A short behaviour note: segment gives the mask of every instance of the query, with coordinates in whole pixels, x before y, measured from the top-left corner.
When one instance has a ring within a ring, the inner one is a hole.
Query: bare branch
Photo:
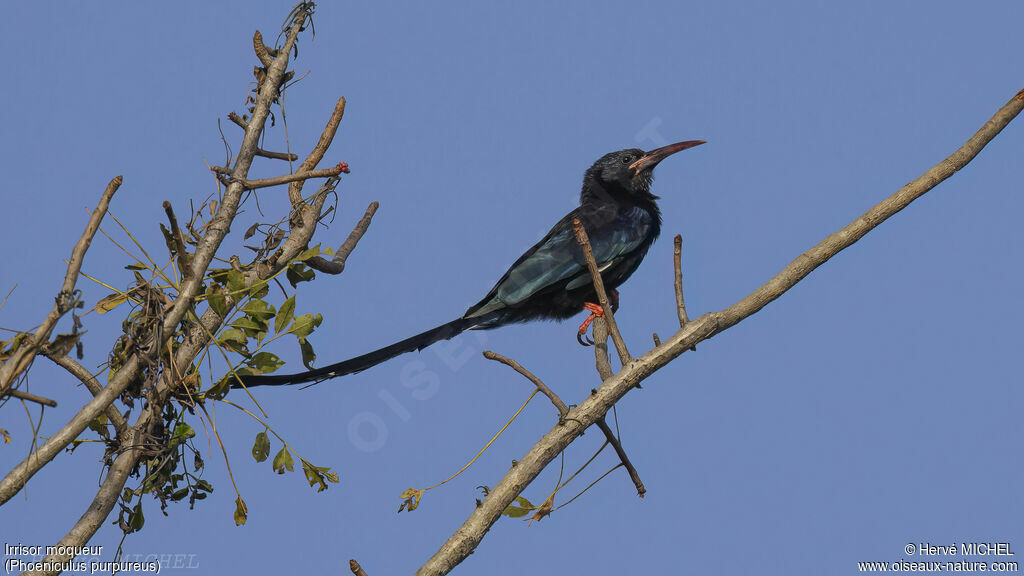
[[[257,147],[256,155],[272,159],[276,159],[290,161],[294,161],[298,160],[298,155],[290,153],[286,153],[267,151]]]
[[[250,190],[275,186],[303,181],[314,178],[327,178],[336,176],[340,174],[349,172],[348,165],[341,161],[339,164],[331,168],[294,173],[271,178],[248,180],[239,180],[244,189]],[[228,175],[233,171],[223,167],[215,166],[210,169],[217,174]],[[229,183],[234,180],[228,179]]]
[[[755,313],[790,289],[817,267],[857,241],[871,230],[968,164],[1024,107],[1024,89],[996,113],[981,129],[953,154],[837,232],[832,234],[793,261],[764,285],[742,300],[719,312],[706,314],[690,322],[676,334],[611,377],[593,394],[570,412],[570,418],[580,426],[556,426],[543,436],[493,488],[465,522],[416,573],[433,576],[447,574],[473,551],[504,510],[562,450],[588,427],[606,414],[611,407],[640,382],[698,343],[723,331]]]
[[[95,376],[89,370],[67,355],[63,355],[57,356],[49,354],[43,355],[66,370],[81,381],[94,397],[102,392],[103,388]],[[128,425],[124,418],[114,405],[112,404],[106,408],[105,413],[119,435],[123,435],[127,429]]]
[[[615,344],[622,366],[625,367],[632,359],[620,334],[604,287],[599,268],[595,260],[587,234],[579,220],[574,220],[573,225],[577,241],[582,248],[598,299],[604,313],[612,339]]]
[[[674,283],[677,311],[680,327],[684,327],[689,320],[686,310],[683,293],[681,258],[682,236],[677,234],[674,238],[673,258],[674,256]]]
[[[329,261],[319,256],[315,256],[306,261],[310,267],[322,272],[335,275],[339,274],[344,270],[347,259],[370,226],[373,217],[379,206],[379,202],[373,201],[368,207],[364,215],[359,221],[343,244],[336,250],[333,258]]]
[[[318,142],[308,156],[302,163],[296,171],[297,174],[305,174],[314,169],[322,159],[333,140],[344,114],[346,103],[345,97],[341,97],[337,101],[333,111],[324,129]],[[304,180],[296,180],[289,187],[288,195],[293,206],[301,203]]]
[[[244,120],[235,112],[230,112],[227,117],[230,120],[244,130],[248,130],[248,123]]]
[[[541,380],[523,367],[516,361],[491,351],[484,351],[483,356],[488,359],[497,361],[512,368],[532,382],[544,395],[548,397],[559,413],[560,419],[570,412],[567,405]]]
[[[262,36],[259,30],[254,32],[253,42],[254,52],[264,67],[269,66],[273,63],[273,60],[277,52],[265,46]]]
[[[13,386],[18,375],[28,367],[40,348],[49,338],[54,327],[60,318],[76,304],[75,287],[84,257],[99,226],[107,211],[111,198],[120,186],[123,180],[122,176],[116,176],[109,183],[103,193],[97,208],[93,211],[85,230],[73,249],[62,286],[53,308],[33,335],[25,340],[22,344],[0,368],[0,398]]]
[[[57,402],[51,399],[25,392],[18,390],[10,390],[6,393],[9,396],[32,402],[46,406],[55,407],[57,406]]]

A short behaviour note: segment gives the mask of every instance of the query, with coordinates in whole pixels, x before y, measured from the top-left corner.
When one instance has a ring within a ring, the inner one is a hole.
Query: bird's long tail
[[[450,339],[469,329],[479,326],[486,326],[491,319],[488,314],[480,317],[470,318],[460,318],[372,352],[334,364],[301,373],[281,375],[258,375],[238,376],[245,387],[272,385],[289,385],[307,383],[316,383],[333,378],[362,371],[399,355],[416,350],[420,350],[439,341]],[[242,388],[237,379],[233,380],[231,388]]]

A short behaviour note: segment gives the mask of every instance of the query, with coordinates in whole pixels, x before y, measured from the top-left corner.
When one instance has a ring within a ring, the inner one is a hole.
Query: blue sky
[[[952,152],[1024,84],[1018,55],[1022,4],[748,2],[447,4],[324,3],[315,15],[316,38],[303,37],[295,70],[309,75],[286,93],[288,135],[294,152],[308,152],[339,95],[348,98],[347,114],[326,162],[347,161],[353,169],[340,186],[340,216],[318,239],[337,246],[372,199],[381,209],[343,274],[300,287],[299,312],[322,311],[326,319],[313,338],[322,363],[342,360],[453,319],[481,297],[514,259],[575,204],[583,171],[604,152],[694,138],[710,142],[659,165],[654,191],[662,197],[664,233],[623,292],[618,322],[635,355],[675,327],[670,236],[683,234],[687,303],[692,316],[723,308],[746,295],[802,252]],[[1005,542],[1022,549],[1020,339],[1021,243],[1023,129],[1018,119],[964,170],[851,247],[761,312],[673,362],[618,405],[623,441],[649,491],[640,501],[625,473],[616,471],[572,505],[537,524],[503,518],[457,573],[734,574],[853,573],[858,561],[948,559],[905,556],[906,543]],[[217,442],[198,437],[216,493],[193,509],[147,502],[145,530],[125,541],[125,554],[190,554],[188,573],[338,571],[354,556],[371,575],[412,573],[472,511],[477,485],[491,485],[556,421],[553,409],[538,398],[467,473],[426,495],[418,511],[395,515],[403,489],[432,485],[459,469],[526,399],[529,383],[478,354],[485,348],[516,358],[573,404],[597,384],[591,352],[578,346],[569,322],[531,324],[478,333],[315,388],[256,391],[275,428],[309,460],[336,468],[342,482],[317,495],[297,472],[280,477],[248,455],[260,425],[222,405],[215,412],[237,481],[250,510],[248,525],[233,527],[234,498]],[[18,285],[0,313],[0,327],[29,329],[50,309],[70,250],[107,180],[125,176],[111,209],[154,254],[161,251],[162,200],[170,200],[181,214],[216,190],[205,163],[224,163],[216,119],[237,151],[240,132],[223,117],[242,108],[252,69],[251,32],[273,39],[290,3],[254,2],[215,5],[119,3],[8,4],[0,28],[5,84],[0,139],[6,181],[0,231],[0,293]],[[59,457],[3,508],[0,541],[53,544],[74,523],[96,491],[101,449],[89,445]],[[57,429],[88,394],[42,359],[33,368],[30,390],[61,402],[44,416],[41,435]],[[83,271],[123,286],[132,280],[118,249],[101,237],[89,252]],[[24,456],[31,431],[22,407],[8,402],[0,417],[14,442],[0,448],[4,471]],[[119,317],[87,315],[86,366],[101,364],[118,332]],[[569,448],[565,468],[574,469],[601,444],[596,429]],[[557,481],[557,464],[524,493],[540,503]],[[93,540],[110,560],[121,531],[106,524]],[[251,204],[224,246],[236,251],[256,212]],[[432,394],[416,394],[412,373],[434,374]],[[259,194],[264,211],[283,207],[283,189]],[[603,453],[580,488],[616,463]],[[91,304],[108,292],[84,280],[78,284]],[[282,165],[261,159],[253,176],[281,174]],[[287,341],[276,351],[297,368],[298,347]],[[265,147],[282,149],[281,115]]]

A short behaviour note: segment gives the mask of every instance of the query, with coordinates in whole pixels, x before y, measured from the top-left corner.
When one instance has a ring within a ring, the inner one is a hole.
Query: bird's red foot
[[[591,313],[580,326],[578,330],[577,339],[580,344],[584,346],[590,346],[594,344],[595,341],[586,336],[590,325],[596,317],[603,317],[604,313],[603,309],[600,305],[588,302],[584,304],[584,309],[590,311]]]

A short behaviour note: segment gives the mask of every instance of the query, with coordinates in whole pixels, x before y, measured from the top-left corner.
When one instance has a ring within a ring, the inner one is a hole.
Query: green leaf
[[[236,509],[234,513],[234,519],[236,526],[245,525],[247,518],[247,507],[243,499],[240,496],[236,498]]]
[[[230,385],[234,378],[235,377],[229,374],[223,377],[207,390],[204,397],[211,399],[221,399],[225,397],[230,389]]]
[[[265,329],[267,327],[261,325],[259,322],[249,317],[241,317],[232,322],[230,326],[248,331],[251,330],[255,333]]]
[[[208,492],[213,492],[213,487],[209,482],[204,479],[198,479],[195,484],[195,488],[198,490],[202,490]]]
[[[188,424],[180,421],[175,427],[172,436],[172,441],[179,443],[183,442],[188,439],[193,438],[196,434],[193,428]]]
[[[265,322],[274,317],[276,313],[275,309],[272,305],[268,305],[265,301],[255,298],[248,301],[242,309],[246,314],[254,318]]]
[[[312,345],[306,338],[300,338],[299,341],[303,364],[308,369],[313,370],[313,364],[317,357]]]
[[[258,370],[260,373],[265,374],[273,372],[285,364],[279,357],[272,353],[266,352],[258,352],[250,361],[250,365]]]
[[[263,462],[268,458],[270,447],[270,440],[265,430],[257,434],[252,450],[252,455],[257,462]]]
[[[94,431],[104,439],[109,439],[109,432],[107,424],[108,420],[105,414],[102,413],[89,423],[88,428]]]
[[[510,505],[506,507],[502,514],[514,518],[524,517],[537,508],[525,498],[521,496],[516,498],[516,502],[520,504],[520,506]]]
[[[189,487],[184,487],[178,490],[177,490],[172,493],[171,498],[174,501],[179,501],[183,499],[188,495],[189,491]]]
[[[217,341],[217,342],[222,344],[230,342],[236,342],[241,344],[245,344],[247,338],[243,331],[239,329],[231,328],[222,331]]]
[[[292,321],[295,308],[295,296],[291,295],[282,305],[275,319],[274,328],[275,334],[280,332]]]
[[[279,474],[284,474],[285,470],[290,471],[294,471],[294,460],[290,453],[286,447],[282,447],[273,460],[272,465],[274,471]]]
[[[329,246],[325,248],[324,248],[322,252],[322,254],[328,255],[329,256],[333,256],[335,255],[335,251]]]
[[[315,276],[314,270],[310,269],[304,264],[302,262],[290,264],[285,275],[294,288],[299,283],[313,280]]]
[[[303,338],[309,335],[313,332],[314,328],[320,325],[322,321],[322,315],[320,314],[313,315],[311,312],[310,313],[295,317],[294,321],[291,326],[290,331],[300,338]]]
[[[227,312],[226,296],[220,291],[218,286],[218,289],[208,291],[207,299],[211,308],[222,318],[226,316]]]
[[[309,248],[301,252],[296,258],[296,260],[303,261],[307,260],[313,257],[320,255],[321,252],[319,243],[315,247]]]
[[[244,278],[244,274],[239,270],[231,269],[227,274],[227,287],[232,292],[240,292],[245,289]]]
[[[143,528],[145,521],[141,501],[141,499],[133,508],[128,519],[128,525],[131,532],[137,532]]]
[[[143,270],[148,269],[147,265],[141,262],[137,262],[123,267],[127,270]]]
[[[265,296],[269,293],[269,289],[268,285],[266,281],[261,280],[252,284],[249,288],[249,295],[253,298],[261,298]]]

